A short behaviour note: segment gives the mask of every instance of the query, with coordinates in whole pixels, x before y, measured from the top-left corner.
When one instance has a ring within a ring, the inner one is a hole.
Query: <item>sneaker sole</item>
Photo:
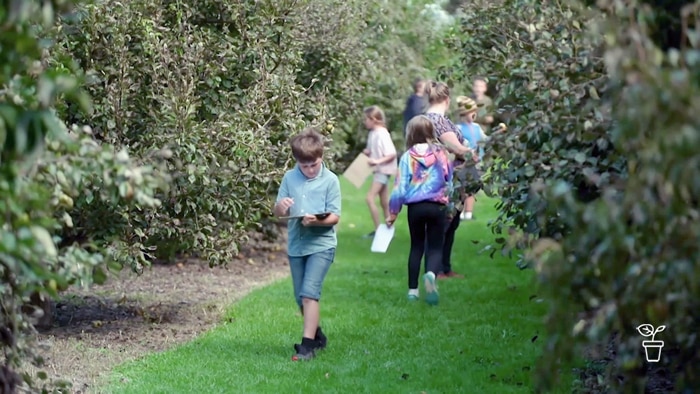
[[[314,358],[316,356],[314,355],[301,355],[297,354],[293,356],[292,356],[291,360],[294,361],[308,361]]]
[[[428,275],[426,273],[423,277],[424,279],[424,283],[427,294],[426,295],[426,302],[431,305],[437,305],[439,301],[439,297],[435,283],[435,280]]]
[[[311,352],[305,355],[303,354],[298,353],[300,344],[296,344],[295,343],[294,348],[297,353],[297,354],[293,355],[291,359],[293,361],[307,361],[313,359],[316,355],[314,351]]]

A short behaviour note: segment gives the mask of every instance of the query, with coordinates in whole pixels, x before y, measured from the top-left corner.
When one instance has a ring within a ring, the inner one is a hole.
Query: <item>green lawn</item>
[[[467,277],[439,282],[441,299],[438,307],[406,301],[407,261],[409,239],[404,210],[398,220],[396,237],[385,255],[369,252],[371,241],[360,237],[371,230],[371,220],[364,201],[365,189],[358,191],[342,178],[343,209],[336,260],[327,277],[322,300],[322,325],[329,338],[329,347],[311,362],[291,362],[292,344],[300,340],[302,322],[293,299],[291,281],[287,279],[256,291],[231,307],[227,322],[189,344],[121,366],[113,372],[112,385],[104,390],[115,393],[496,393],[530,393],[534,363],[544,343],[541,324],[546,304],[529,300],[533,294],[532,271],[519,271],[510,260],[497,254],[493,260],[485,253],[478,256],[477,251],[493,238],[486,225],[487,220],[495,216],[494,201],[481,196],[475,208],[476,221],[461,223],[454,252],[454,269]],[[564,387],[560,392],[571,392]]]

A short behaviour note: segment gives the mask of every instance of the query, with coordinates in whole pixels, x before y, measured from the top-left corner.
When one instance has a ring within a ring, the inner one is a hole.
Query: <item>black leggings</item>
[[[456,231],[459,226],[461,221],[459,211],[454,216],[451,221],[447,219],[446,227],[445,238],[444,238],[442,271],[445,275],[452,271],[451,270],[451,258],[452,250],[454,243]]]
[[[446,207],[442,204],[431,202],[421,202],[419,203],[409,204],[407,214],[411,241],[411,245],[408,263],[408,281],[409,289],[418,289],[418,278],[420,273],[421,263],[424,253],[426,257],[426,271],[432,272],[436,274],[439,273],[442,265],[442,253],[446,222]]]

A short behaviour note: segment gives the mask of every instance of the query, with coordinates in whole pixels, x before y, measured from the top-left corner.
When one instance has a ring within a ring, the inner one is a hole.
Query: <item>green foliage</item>
[[[75,57],[91,82],[88,87],[96,110],[90,121],[97,138],[119,146],[129,146],[136,157],[145,160],[157,151],[169,151],[164,165],[173,183],[166,193],[158,195],[163,204],[154,214],[121,222],[130,228],[146,249],[155,248],[155,256],[167,260],[179,253],[187,252],[207,259],[213,264],[224,264],[236,255],[247,230],[260,227],[261,221],[269,215],[270,198],[283,172],[290,164],[287,138],[312,123],[327,131],[324,103],[309,100],[304,86],[297,83],[297,72],[303,65],[303,44],[299,39],[305,32],[302,21],[310,7],[309,2],[291,1],[279,2],[206,2],[99,1],[84,6],[64,21],[59,39],[64,55]],[[82,204],[81,214],[87,221],[105,213],[105,206]],[[63,112],[71,119],[81,119],[83,114],[66,107]],[[88,228],[99,223],[86,223]]]
[[[0,377],[1,392],[13,393],[20,389],[49,390],[51,385],[43,371],[34,376],[21,372],[24,360],[41,367],[42,361],[33,344],[33,322],[44,313],[25,306],[32,299],[55,296],[58,291],[74,283],[87,284],[104,280],[107,260],[101,244],[88,247],[68,242],[57,235],[64,226],[72,227],[73,220],[66,212],[73,207],[73,199],[99,182],[94,191],[102,196],[113,195],[132,179],[111,182],[105,180],[140,170],[125,157],[82,137],[69,133],[53,109],[55,102],[60,101],[89,112],[90,106],[86,94],[78,89],[81,80],[65,67],[56,67],[46,60],[46,52],[50,47],[49,37],[55,14],[68,10],[71,4],[67,1],[42,2],[32,1],[16,1],[0,7],[0,85],[0,156],[0,209],[4,223],[0,231],[0,300],[3,310],[0,326],[0,343],[3,353]],[[137,199],[143,208],[157,205],[150,190],[139,190]],[[135,186],[149,186],[150,177],[146,175]]]
[[[588,343],[607,340],[611,333],[618,333],[616,358],[609,368],[609,376],[625,376],[624,385],[617,378],[608,381],[611,390],[631,392],[643,391],[648,369],[645,363],[638,326],[642,324],[665,325],[667,329],[656,337],[664,342],[661,364],[678,377],[675,388],[678,392],[700,386],[700,359],[697,329],[700,325],[700,287],[700,269],[697,262],[700,258],[700,231],[698,203],[700,184],[695,170],[700,159],[698,126],[700,49],[696,27],[686,29],[683,50],[663,51],[654,44],[645,21],[653,19],[654,11],[634,5],[635,14],[615,8],[612,2],[600,2],[607,17],[594,27],[593,34],[605,34],[607,43],[604,55],[609,76],[620,83],[613,97],[615,126],[609,130],[613,143],[618,146],[628,160],[629,174],[624,180],[603,190],[601,198],[589,204],[578,203],[565,183],[554,185],[547,193],[547,198],[571,230],[563,242],[554,246],[558,253],[545,253],[540,259],[542,280],[558,287],[553,296],[569,302],[554,302],[548,321],[560,336],[550,343],[556,355],[578,350],[565,335],[573,330],[579,342]],[[684,26],[697,26],[700,4],[696,2],[683,9]],[[571,301],[575,301],[578,308],[592,311],[588,324],[573,325],[580,318],[571,315]],[[547,357],[542,369],[547,369],[557,362]]]
[[[597,197],[598,189],[616,181],[625,168],[625,161],[614,149],[607,132],[611,123],[608,103],[603,101],[608,82],[602,58],[595,52],[601,40],[586,35],[583,28],[593,17],[590,13],[576,8],[524,0],[510,0],[499,6],[470,7],[464,10],[460,18],[464,36],[460,44],[464,67],[474,73],[488,76],[490,84],[499,92],[493,103],[501,110],[495,122],[512,120],[507,133],[497,133],[490,138],[486,160],[491,172],[486,192],[501,196],[500,215],[491,227],[500,235],[513,226],[534,237],[545,235],[559,239],[566,231],[558,215],[541,217],[548,204],[531,187],[555,179],[561,179],[573,184],[583,201]],[[590,174],[599,174],[594,182]]]
[[[403,130],[403,113],[407,99],[413,92],[413,82],[417,77],[436,78],[440,69],[447,64],[453,64],[458,57],[443,44],[450,31],[450,26],[444,27],[440,26],[423,13],[426,8],[433,1],[419,0],[421,1],[362,2],[363,15],[353,16],[358,19],[362,18],[367,22],[357,36],[358,41],[363,44],[362,51],[355,54],[355,58],[362,66],[362,73],[345,88],[346,91],[354,91],[355,95],[349,102],[354,103],[343,119],[342,127],[345,134],[340,136],[347,144],[347,154],[344,158],[353,159],[365,147],[367,132],[361,123],[363,106],[377,105],[384,110],[388,122],[387,126],[397,147],[404,147]],[[418,17],[422,23],[415,23]]]
[[[495,101],[501,121],[508,122],[508,132],[492,135],[487,147],[489,171],[488,192],[500,196],[500,216],[492,224],[493,232],[512,235],[496,239],[506,249],[530,246],[519,263],[521,267],[535,265],[552,304],[546,323],[551,336],[540,364],[540,388],[555,386],[560,362],[583,353],[587,346],[609,341],[612,334],[620,335],[615,343],[616,359],[609,365],[607,387],[615,391],[639,392],[647,378],[641,339],[635,328],[641,324],[666,325],[664,356],[661,364],[681,378],[676,389],[697,387],[698,346],[696,336],[698,301],[698,210],[697,195],[700,184],[691,169],[697,168],[697,95],[698,43],[695,25],[696,8],[687,8],[682,50],[661,51],[654,43],[660,33],[650,30],[655,14],[653,8],[599,0],[599,9],[585,9],[574,3],[510,0],[496,6],[467,7],[460,13],[463,34],[460,45],[465,69],[488,76],[498,93]]]
[[[359,135],[362,105],[380,104],[388,114],[392,131],[402,137],[401,113],[414,76],[428,74],[452,57],[440,44],[445,32],[437,28],[425,29],[414,21],[428,3],[300,0],[240,2],[202,1],[128,1],[96,0],[74,8],[70,1],[14,1],[0,7],[0,87],[0,182],[5,219],[2,236],[2,302],[6,309],[1,328],[6,357],[0,380],[12,391],[19,381],[14,369],[31,354],[31,320],[19,310],[33,295],[53,295],[72,284],[102,283],[108,270],[129,266],[137,272],[155,259],[168,260],[180,252],[202,257],[214,264],[224,264],[236,254],[249,229],[266,230],[272,198],[284,171],[291,166],[288,138],[308,126],[315,126],[329,137],[328,166],[340,171],[346,153],[356,151],[365,140],[364,129]]]
[[[89,116],[71,106],[60,107],[60,113],[73,122],[91,124],[96,138],[119,147],[129,147],[134,157],[147,162],[151,152],[166,150],[173,153],[163,164],[173,183],[167,192],[157,196],[163,204],[153,214],[120,221],[112,230],[125,243],[131,227],[143,249],[120,253],[138,261],[144,252],[167,261],[180,252],[197,255],[215,264],[225,264],[236,254],[249,229],[266,230],[265,223],[270,214],[271,199],[285,170],[291,165],[288,138],[310,124],[331,137],[327,164],[338,171],[345,152],[355,153],[366,133],[357,138],[363,104],[381,104],[386,110],[398,135],[402,135],[401,114],[413,77],[411,70],[420,69],[424,50],[433,45],[437,33],[423,34],[406,16],[418,12],[425,3],[395,7],[358,1],[321,1],[299,0],[246,2],[194,1],[167,2],[99,0],[63,17],[57,39],[61,49],[52,51],[50,61],[66,65],[66,59],[76,59],[94,103],[95,112]],[[100,240],[104,234],[90,218],[105,216],[113,207],[78,202],[83,233]]]
[[[127,265],[139,273],[152,257],[149,253],[156,248],[145,244],[145,235],[138,225],[154,215],[154,210],[163,204],[155,194],[168,189],[168,176],[164,174],[161,161],[171,153],[164,151],[154,152],[149,158],[152,165],[136,165],[126,150],[117,151],[112,145],[96,142],[90,127],[79,128],[74,126],[65,143],[53,140],[48,143],[47,150],[38,160],[33,179],[43,185],[52,192],[50,202],[54,215],[61,223],[61,237],[60,246],[99,252],[105,255],[110,268],[118,270]],[[80,278],[68,270],[59,273],[69,284]],[[106,272],[102,269],[95,269],[93,273],[98,281],[105,280]]]

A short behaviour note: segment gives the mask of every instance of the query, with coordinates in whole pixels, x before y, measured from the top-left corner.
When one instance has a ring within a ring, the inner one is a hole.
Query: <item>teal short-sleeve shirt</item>
[[[309,178],[304,175],[298,165],[286,172],[282,180],[276,201],[277,202],[286,197],[292,198],[295,204],[290,207],[289,216],[329,212],[341,216],[341,196],[338,176],[324,166],[315,178]],[[306,256],[337,247],[337,239],[335,226],[312,226],[306,227],[301,224],[301,219],[290,219],[288,223],[288,255],[293,257]]]

